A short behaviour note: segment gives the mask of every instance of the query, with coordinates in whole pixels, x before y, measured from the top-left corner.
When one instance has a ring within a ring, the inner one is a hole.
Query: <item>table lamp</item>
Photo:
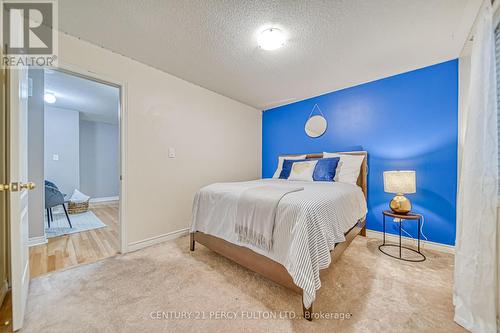
[[[406,214],[411,211],[411,203],[409,199],[404,196],[404,194],[415,193],[416,191],[416,171],[383,171],[384,187],[384,191],[388,193],[392,193],[396,194],[391,201],[389,205],[392,211],[398,214]]]

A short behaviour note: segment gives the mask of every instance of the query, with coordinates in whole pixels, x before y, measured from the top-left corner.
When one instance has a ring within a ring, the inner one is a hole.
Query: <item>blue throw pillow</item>
[[[281,179],[288,179],[290,175],[293,163],[296,162],[309,161],[318,160],[313,175],[313,181],[333,181],[334,179],[337,166],[340,159],[341,158],[337,157],[333,158],[309,159],[293,160],[289,160],[285,159],[283,163],[282,170],[279,177]]]
[[[340,159],[338,156],[334,158],[326,158],[318,159],[313,175],[313,181],[333,181],[335,176],[336,170],[338,164]]]
[[[295,162],[310,161],[311,159],[292,160],[285,159],[283,162],[282,170],[279,177],[281,179],[288,179],[290,175],[293,163]]]

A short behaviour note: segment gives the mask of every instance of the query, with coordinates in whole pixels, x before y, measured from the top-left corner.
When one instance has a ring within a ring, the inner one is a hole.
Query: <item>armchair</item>
[[[45,207],[47,211],[48,225],[50,229],[50,222],[53,221],[52,208],[59,205],[62,205],[68,221],[71,229],[72,227],[71,222],[65,206],[65,198],[64,200],[65,195],[61,193],[57,186],[53,183],[49,181],[45,180]]]

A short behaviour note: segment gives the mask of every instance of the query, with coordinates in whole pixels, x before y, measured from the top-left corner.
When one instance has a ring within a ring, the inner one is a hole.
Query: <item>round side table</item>
[[[419,214],[412,213],[404,214],[399,214],[389,210],[385,210],[383,213],[383,243],[378,247],[381,252],[393,258],[410,262],[421,262],[426,260],[425,256],[420,250],[421,226],[423,216]],[[402,245],[402,221],[405,220],[418,221],[418,235],[417,250]],[[399,244],[386,244],[386,217],[395,218],[400,219],[399,226]],[[411,251],[419,255],[419,258],[415,259],[410,259],[402,257],[402,248]],[[396,256],[384,251],[384,247],[399,247],[399,256]]]

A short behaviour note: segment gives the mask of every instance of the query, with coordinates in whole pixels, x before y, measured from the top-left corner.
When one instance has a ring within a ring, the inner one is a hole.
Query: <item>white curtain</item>
[[[495,66],[494,28],[492,21],[493,14],[490,0],[485,0],[476,20],[475,30],[471,56],[470,83],[466,108],[463,123],[465,127],[461,156],[457,205],[457,229],[454,284],[455,321],[462,326],[474,333],[485,332],[497,333],[496,322],[496,302],[497,288],[496,279],[497,205],[498,189],[497,112]]]

